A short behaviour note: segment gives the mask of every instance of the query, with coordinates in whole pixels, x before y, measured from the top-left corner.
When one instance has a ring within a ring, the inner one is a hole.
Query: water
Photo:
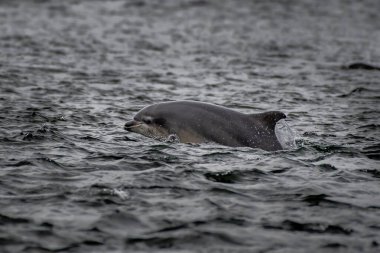
[[[375,69],[355,69],[344,67],[353,62],[380,65],[380,1],[197,1],[57,1],[18,1],[0,1],[0,252],[280,252],[378,252],[380,240],[380,198],[379,71]],[[296,136],[297,148],[276,152],[245,148],[233,148],[212,144],[196,145],[157,141],[124,131],[122,126],[140,109],[149,104],[171,100],[195,100],[219,104],[248,114],[278,109],[288,114],[287,123]]]

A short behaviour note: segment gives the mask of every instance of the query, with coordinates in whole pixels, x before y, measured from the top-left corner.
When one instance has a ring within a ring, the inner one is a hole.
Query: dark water
[[[380,252],[380,246],[380,71],[376,68],[347,67],[353,62],[380,65],[380,2],[376,0],[358,1],[173,1],[8,1],[2,0],[0,7],[0,252],[15,252]],[[288,114],[288,123],[298,135],[298,148],[289,151],[269,152],[247,148],[232,148],[209,144],[197,145],[158,142],[123,130],[123,125],[138,109],[155,102],[185,99],[215,103],[248,113],[270,110],[281,110]]]

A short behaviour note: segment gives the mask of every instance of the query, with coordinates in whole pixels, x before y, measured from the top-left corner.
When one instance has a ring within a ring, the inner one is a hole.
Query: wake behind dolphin
[[[276,122],[287,117],[284,113],[277,111],[272,111],[256,114],[245,114],[220,106],[212,104],[193,101],[175,101],[154,104],[146,107],[141,110],[135,115],[133,120],[129,121],[125,124],[125,129],[129,131],[141,134],[148,137],[163,140],[167,139],[171,135],[176,135],[181,143],[198,143],[213,142],[227,146],[238,147],[249,147],[272,151],[283,149],[275,133]]]

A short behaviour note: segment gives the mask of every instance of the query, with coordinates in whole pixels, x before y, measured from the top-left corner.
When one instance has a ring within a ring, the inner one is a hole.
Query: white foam
[[[296,142],[296,135],[295,133],[290,127],[284,119],[278,121],[275,127],[275,133],[277,138],[281,145],[284,149],[294,149],[297,147]]]
[[[112,193],[120,198],[120,199],[125,200],[129,198],[129,193],[126,191],[121,190],[117,189],[113,189],[113,192]]]
[[[171,134],[166,138],[165,142],[172,143],[179,143],[180,141],[179,137],[175,134]]]

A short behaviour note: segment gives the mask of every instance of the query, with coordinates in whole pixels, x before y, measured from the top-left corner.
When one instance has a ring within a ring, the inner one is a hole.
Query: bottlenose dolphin
[[[173,135],[177,136],[180,142],[187,143],[196,143],[213,142],[227,146],[238,147],[249,147],[272,151],[283,149],[275,134],[275,126],[278,121],[287,117],[284,113],[277,111],[272,111],[255,114],[245,114],[217,105],[207,103],[192,101],[174,101],[154,104],[146,107],[141,110],[134,116],[133,120],[127,122],[124,128],[129,131],[141,134],[148,137],[157,139],[164,140]]]

